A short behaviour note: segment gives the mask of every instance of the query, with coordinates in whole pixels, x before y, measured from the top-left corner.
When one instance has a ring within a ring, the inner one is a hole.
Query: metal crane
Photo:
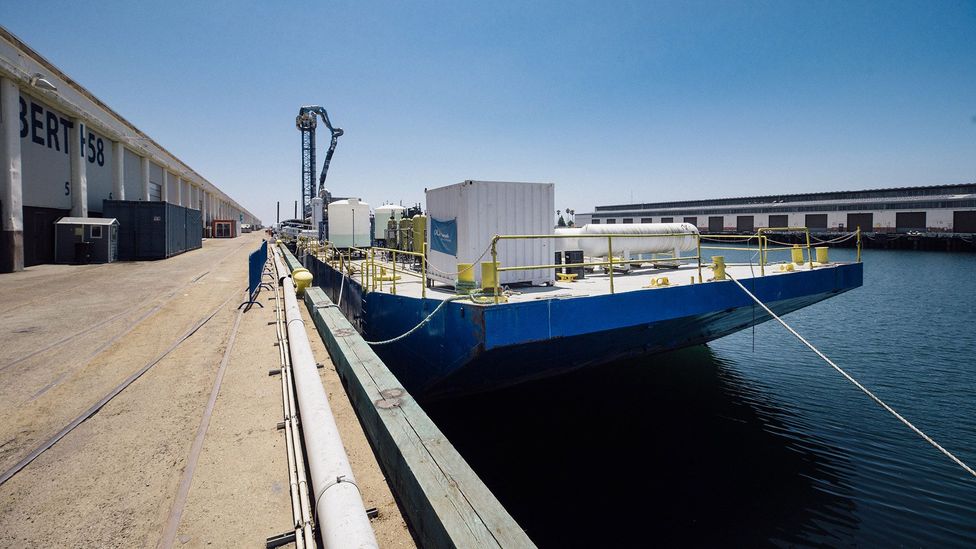
[[[322,107],[315,105],[302,106],[296,119],[296,126],[302,134],[302,194],[303,214],[307,219],[311,214],[311,200],[317,196],[318,191],[314,178],[316,164],[315,153],[315,136],[317,124],[316,114],[320,117],[331,133],[331,144],[326,154],[318,185],[323,188],[331,160],[339,137],[343,135],[343,130],[332,126],[327,111]]]

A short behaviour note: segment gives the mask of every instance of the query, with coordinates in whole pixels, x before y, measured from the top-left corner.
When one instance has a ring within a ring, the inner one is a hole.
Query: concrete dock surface
[[[265,538],[293,529],[284,435],[275,426],[282,418],[280,379],[267,374],[278,365],[272,292],[263,291],[258,299],[266,305],[242,314],[185,501],[173,504],[239,313],[236,306],[245,300],[248,254],[260,246],[261,232],[234,239],[205,240],[203,248],[161,261],[80,266],[44,265],[0,277],[0,464],[2,474],[129,377],[172,347],[171,351],[112,400],[0,486],[0,546],[157,546],[173,516],[179,517],[175,546],[263,546]],[[311,328],[308,332],[330,402],[367,508],[377,507],[379,514],[371,523],[383,547],[413,547],[414,543],[318,334]],[[213,317],[183,341],[186,332],[213,313]]]

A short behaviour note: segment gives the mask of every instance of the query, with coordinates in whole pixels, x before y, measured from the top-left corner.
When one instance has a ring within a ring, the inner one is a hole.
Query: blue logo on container
[[[445,221],[438,220],[430,217],[431,221],[430,244],[431,250],[454,256],[457,256],[457,228],[456,219]]]

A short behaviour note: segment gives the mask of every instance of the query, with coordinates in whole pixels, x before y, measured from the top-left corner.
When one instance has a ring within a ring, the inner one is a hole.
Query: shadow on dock
[[[608,541],[630,544],[704,545],[831,544],[848,538],[858,528],[852,517],[853,501],[836,493],[843,492],[846,457],[835,449],[811,454],[789,410],[768,400],[761,388],[743,379],[704,345],[662,355],[608,365],[492,393],[426,405],[429,414],[533,540],[542,547],[606,545]],[[817,525],[831,523],[830,532]]]

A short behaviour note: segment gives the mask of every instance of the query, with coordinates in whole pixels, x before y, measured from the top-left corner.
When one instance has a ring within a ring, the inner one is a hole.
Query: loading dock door
[[[697,217],[684,217],[683,220],[684,223],[689,223],[696,226],[697,228]]]
[[[724,231],[724,216],[710,216],[708,219],[708,231],[713,233],[720,232]]]
[[[754,232],[754,216],[737,216],[736,221],[736,227],[738,232]]]
[[[859,227],[862,232],[873,232],[873,213],[849,213],[847,216],[847,230],[854,231]]]
[[[916,231],[920,230],[924,231],[926,228],[926,212],[898,212],[896,215],[896,231],[901,232]]]
[[[805,217],[805,226],[809,229],[827,229],[828,227],[827,214],[806,214]]]
[[[55,223],[59,218],[69,215],[69,210],[23,206],[24,227],[23,231],[24,261],[25,267],[34,265],[54,263],[55,237]]]
[[[789,227],[789,216],[784,214],[782,215],[770,215],[768,227],[771,228],[785,228]]]
[[[953,214],[953,231],[957,233],[976,233],[976,211],[955,211]]]

